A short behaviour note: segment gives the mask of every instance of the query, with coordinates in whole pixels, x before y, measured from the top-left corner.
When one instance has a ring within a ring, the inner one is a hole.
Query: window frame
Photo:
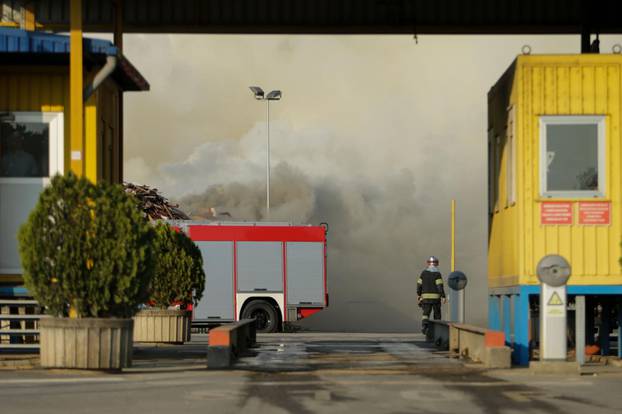
[[[494,188],[495,200],[493,208],[494,213],[498,213],[500,211],[501,197],[501,187],[500,189],[501,181],[501,171],[503,151],[502,141],[502,137],[497,134],[493,134],[494,157],[494,161],[493,165],[494,171]]]
[[[496,158],[496,154],[497,150],[496,145],[496,136],[492,128],[488,132],[488,214],[493,215],[497,210],[498,201],[497,198],[498,189],[496,183],[497,183]]]
[[[0,183],[5,184],[41,184],[45,186],[49,185],[52,177],[56,174],[64,174],[64,146],[65,142],[64,131],[64,112],[58,112],[10,111],[6,111],[16,118],[11,122],[23,122],[44,123],[48,123],[49,139],[48,162],[48,176],[40,177],[0,177]],[[0,268],[0,274],[23,274],[23,268]],[[0,194],[0,203],[2,202]]]
[[[606,153],[605,120],[606,116],[602,115],[548,115],[539,117],[539,135],[540,143],[539,147],[540,191],[540,197],[547,199],[563,198],[565,199],[572,198],[576,199],[587,198],[604,198],[606,195],[606,174],[607,170],[606,165]],[[548,157],[546,156],[547,150],[547,138],[546,133],[548,125],[597,125],[597,159],[598,189],[595,191],[589,190],[567,191],[562,191],[548,190],[547,175],[547,165]]]
[[[508,114],[506,130],[506,143],[507,149],[506,172],[506,207],[513,207],[516,203],[517,170],[517,147],[516,143],[515,108],[514,106],[510,106],[507,110]]]

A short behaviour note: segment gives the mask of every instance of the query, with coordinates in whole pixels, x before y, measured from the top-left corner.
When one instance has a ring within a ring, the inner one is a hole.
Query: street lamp
[[[270,101],[276,101],[281,99],[283,93],[279,90],[273,90],[266,95],[261,87],[255,86],[250,86],[250,89],[256,100],[265,101],[266,103],[267,133],[267,142],[266,165],[266,217],[270,217]]]

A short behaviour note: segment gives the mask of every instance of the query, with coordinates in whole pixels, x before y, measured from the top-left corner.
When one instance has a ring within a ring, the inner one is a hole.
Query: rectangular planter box
[[[137,313],[134,318],[134,334],[133,338],[134,342],[167,343],[183,343],[190,340],[190,312],[183,310],[174,310],[146,309]]]
[[[133,346],[132,338],[133,324],[132,319],[103,318],[82,318],[78,319],[43,317],[40,321],[40,346],[41,366],[45,368],[64,368],[116,370],[131,366]]]

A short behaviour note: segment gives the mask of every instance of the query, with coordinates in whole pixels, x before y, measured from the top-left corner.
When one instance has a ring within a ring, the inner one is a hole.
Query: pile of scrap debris
[[[149,187],[145,185],[138,185],[126,182],[124,182],[124,188],[127,193],[131,194],[137,198],[146,216],[151,220],[174,219],[188,220],[191,218],[177,207],[179,206],[171,203],[164,197],[158,193],[157,189]]]

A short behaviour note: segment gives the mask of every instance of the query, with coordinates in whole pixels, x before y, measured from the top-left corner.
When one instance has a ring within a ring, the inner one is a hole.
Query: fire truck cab
[[[328,306],[326,244],[327,226],[295,225],[283,223],[244,222],[174,221],[173,225],[186,232],[202,252],[206,277],[205,291],[203,297],[193,310],[193,327],[202,327],[249,318],[256,318],[258,332],[274,332],[284,328],[286,323],[296,321],[318,312]]]

